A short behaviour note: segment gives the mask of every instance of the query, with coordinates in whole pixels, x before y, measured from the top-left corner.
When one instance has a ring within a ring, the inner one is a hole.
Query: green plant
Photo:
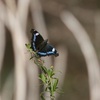
[[[52,65],[50,68],[46,68],[44,65],[44,61],[35,53],[37,52],[35,52],[31,49],[31,45],[29,44],[25,44],[27,48],[31,55],[31,58],[29,59],[34,59],[34,63],[38,66],[41,71],[41,75],[40,73],[39,78],[42,82],[45,88],[43,92],[41,94],[41,99],[44,100],[45,100],[44,95],[45,92],[49,92],[50,96],[50,99],[53,100],[55,99],[55,92],[57,92],[58,88],[58,80],[59,82],[58,78],[55,77],[54,67]]]

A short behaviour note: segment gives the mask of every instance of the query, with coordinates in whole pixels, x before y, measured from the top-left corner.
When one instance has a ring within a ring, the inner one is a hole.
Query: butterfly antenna
[[[33,33],[34,33],[35,29],[31,29],[30,32]]]

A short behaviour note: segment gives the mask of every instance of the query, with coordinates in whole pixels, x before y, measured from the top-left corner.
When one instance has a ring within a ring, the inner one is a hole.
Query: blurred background
[[[30,43],[31,39],[31,35],[30,30],[33,28],[40,32],[44,38],[44,40],[48,38],[50,43],[56,48],[59,53],[59,57],[47,57],[49,56],[43,58],[47,67],[54,66],[56,72],[56,76],[59,77],[59,85],[60,89],[65,92],[62,94],[55,94],[56,96],[55,100],[100,100],[100,64],[99,66],[100,58],[100,4],[100,0],[1,0],[0,3],[0,99],[3,100],[40,100],[40,90],[41,92],[40,82],[38,78],[39,72],[40,72],[36,65],[35,65],[33,60],[29,60],[30,56],[25,46],[26,43]],[[50,100],[49,99],[46,95],[46,100]]]

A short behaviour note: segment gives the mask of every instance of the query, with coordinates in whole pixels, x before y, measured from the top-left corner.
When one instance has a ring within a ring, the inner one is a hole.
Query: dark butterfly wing
[[[58,56],[59,55],[57,51],[54,47],[47,43],[48,40],[44,40],[42,36],[41,36],[39,32],[33,29],[31,30],[32,36],[31,43],[31,47],[33,50],[34,51],[41,57],[46,56],[53,55]]]
[[[44,40],[42,36],[41,36],[39,32],[33,29],[31,31],[32,35],[31,44],[31,49],[32,47],[33,51],[36,51],[40,49],[40,45],[43,44]]]
[[[54,47],[47,43],[47,44],[44,48],[37,52],[37,53],[40,57],[45,56],[53,55],[58,56],[59,55],[57,51]]]

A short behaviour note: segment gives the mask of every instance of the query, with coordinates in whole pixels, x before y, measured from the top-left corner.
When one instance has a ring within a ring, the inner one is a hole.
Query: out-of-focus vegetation
[[[39,100],[39,94],[41,90],[39,83],[38,78],[38,73],[39,73],[38,69],[34,64],[34,62],[29,60],[29,55],[27,58],[27,51],[26,49],[22,49],[25,44],[25,43],[30,42],[31,37],[30,28],[34,28],[44,35],[44,38],[48,38],[50,43],[57,47],[60,56],[57,58],[52,57],[52,58],[47,57],[43,58],[49,67],[49,65],[53,65],[55,66],[55,70],[60,72],[58,76],[60,76],[61,80],[60,84],[59,85],[64,92],[64,94],[59,95],[58,93],[57,95],[57,100],[100,100],[99,91],[100,93],[99,82],[99,81],[94,80],[97,85],[99,85],[94,89],[95,93],[91,90],[93,83],[90,87],[91,78],[90,77],[91,70],[86,66],[91,66],[91,61],[93,60],[88,61],[85,57],[81,47],[83,46],[81,44],[80,46],[71,29],[65,25],[61,18],[62,14],[67,11],[73,14],[75,17],[80,23],[86,31],[86,33],[89,37],[92,45],[95,51],[98,62],[100,62],[100,6],[100,1],[98,0],[39,0],[27,0],[23,1],[19,0],[1,0],[0,3],[0,59],[0,96],[1,100]],[[99,74],[93,74],[91,77],[97,76],[97,80]],[[78,38],[84,37],[81,34],[85,33],[83,31]],[[89,51],[87,55],[90,53],[88,57],[92,54]],[[87,51],[90,49],[87,45]],[[96,66],[94,63],[94,68],[98,68]],[[82,43],[86,42],[86,40],[85,39]],[[91,56],[91,58],[94,57],[95,56]],[[92,72],[95,71],[96,70],[92,70]],[[60,49],[59,46],[62,46]],[[22,95],[22,98],[19,96]],[[62,48],[63,46],[64,48],[63,50]],[[17,92],[20,91],[20,93]],[[25,93],[22,92],[24,91]]]

